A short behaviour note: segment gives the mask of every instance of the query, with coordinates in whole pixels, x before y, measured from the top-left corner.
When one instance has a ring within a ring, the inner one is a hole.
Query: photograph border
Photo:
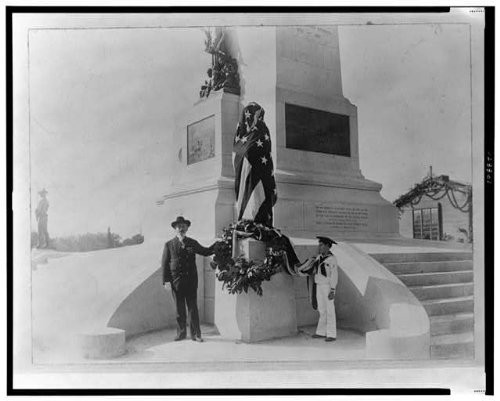
[[[13,312],[14,249],[13,198],[12,200],[14,171],[13,156],[13,121],[14,117],[13,94],[13,15],[20,13],[126,13],[236,13],[240,12],[251,13],[442,13],[449,12],[450,7],[265,7],[156,7],[113,7],[25,6],[7,6],[5,10],[6,16],[6,136],[7,168],[6,180],[7,188],[6,200],[7,204],[7,324],[7,395],[203,395],[330,395],[450,395],[450,389],[442,388],[313,388],[224,389],[123,389],[21,389],[13,387],[14,341]],[[486,395],[493,395],[494,387],[494,302],[494,154],[494,66],[495,26],[494,7],[485,7],[485,72],[484,80],[485,96],[484,113],[485,131],[484,135],[485,167],[485,198],[484,221],[485,236],[484,240],[485,254],[484,278],[485,296],[484,312],[485,318],[485,355]]]

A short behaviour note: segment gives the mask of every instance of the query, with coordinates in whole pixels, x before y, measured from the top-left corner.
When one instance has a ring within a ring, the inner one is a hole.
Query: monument
[[[249,102],[258,102],[265,111],[265,121],[270,131],[278,197],[274,210],[274,225],[296,241],[295,247],[301,259],[312,256],[316,249],[315,235],[326,235],[341,241],[352,239],[393,237],[398,235],[398,210],[380,195],[381,185],[362,176],[359,165],[357,110],[343,95],[337,27],[241,27],[224,31],[224,48],[238,64],[239,91],[221,89],[200,93],[200,99],[178,117],[170,155],[172,161],[169,191],[160,200],[163,222],[176,215],[187,215],[193,223],[193,235],[208,243],[237,218],[236,212],[232,155],[234,135],[241,110]],[[338,256],[341,268],[337,303],[339,326],[367,332],[367,354],[376,357],[429,357],[429,321],[424,309],[404,285],[376,261],[345,243],[339,241],[339,248],[334,251]],[[263,299],[254,294],[227,295],[216,280],[214,272],[207,260],[197,269],[204,282],[202,319],[208,323],[215,323],[222,335],[249,342],[295,334],[298,326],[317,322],[317,313],[308,302],[305,279],[280,275],[265,283]],[[246,239],[239,245],[247,249],[242,253],[249,259],[263,259],[263,250]],[[408,313],[414,317],[413,323],[403,319]],[[276,308],[286,305],[285,312]],[[258,316],[267,316],[264,323]]]
[[[232,153],[233,138],[240,111],[248,102],[256,101],[264,108],[273,146],[273,156],[278,193],[278,202],[275,207],[274,225],[292,236],[311,238],[319,234],[331,235],[337,238],[358,238],[395,236],[398,232],[397,209],[380,195],[381,185],[364,178],[359,167],[357,108],[343,96],[337,27],[278,27],[246,28],[228,29],[225,34],[225,48],[239,61],[240,95],[225,90],[213,91],[179,116],[171,154],[173,171],[169,191],[160,199],[166,216],[186,211],[194,221],[199,220],[204,226],[197,235],[211,238],[234,219],[234,203]],[[202,199],[205,208],[194,207]]]

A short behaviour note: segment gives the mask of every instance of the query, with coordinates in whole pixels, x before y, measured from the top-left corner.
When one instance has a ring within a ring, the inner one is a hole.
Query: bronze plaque
[[[350,157],[350,139],[349,116],[309,108],[286,103],[285,108],[286,130],[286,148],[345,156]]]
[[[214,116],[211,116],[187,126],[187,165],[191,164],[215,157],[215,129]]]

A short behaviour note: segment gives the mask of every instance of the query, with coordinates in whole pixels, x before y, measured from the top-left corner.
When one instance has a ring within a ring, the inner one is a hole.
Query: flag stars
[[[258,147],[263,147],[263,142],[259,139],[256,143]]]
[[[243,137],[242,139],[241,137],[241,142],[244,143],[246,143],[248,139],[247,137]]]
[[[268,160],[264,155],[263,157],[261,157],[262,164],[266,165]]]
[[[238,136],[236,136],[235,139],[235,143],[239,142],[241,138]]]
[[[245,117],[246,119],[250,118],[250,113],[247,109],[245,112]]]
[[[268,134],[265,134],[265,140],[268,141],[270,140],[270,138]]]

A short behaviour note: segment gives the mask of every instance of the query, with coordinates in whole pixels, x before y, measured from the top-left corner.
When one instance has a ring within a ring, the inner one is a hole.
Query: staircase
[[[474,329],[473,300],[473,271],[472,252],[440,252],[438,253],[406,253],[384,254],[371,254],[371,256],[386,267],[404,283],[420,301],[428,313],[430,321],[431,345],[431,359],[469,359],[474,357],[474,342],[473,333]]]

